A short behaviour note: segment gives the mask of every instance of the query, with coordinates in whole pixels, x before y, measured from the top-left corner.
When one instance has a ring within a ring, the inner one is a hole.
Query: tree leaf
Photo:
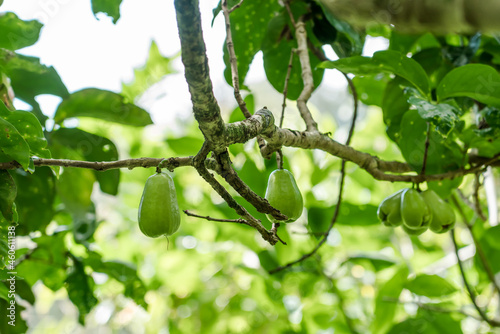
[[[54,210],[53,206],[55,198],[55,177],[52,171],[49,167],[39,167],[31,174],[19,169],[12,173],[19,190],[16,200],[20,223],[16,230],[17,235],[27,235],[31,232],[39,230],[44,231],[45,227],[49,224],[54,214]]]
[[[240,86],[243,84],[251,63],[256,53],[261,49],[261,45],[267,30],[267,24],[263,23],[269,21],[281,7],[277,2],[264,0],[253,0],[242,3],[240,8],[234,11],[230,14],[231,26],[231,32],[233,39],[235,53],[237,58],[237,62],[239,81]],[[224,46],[224,60],[226,67],[224,72],[224,76],[228,84],[232,86],[232,82],[231,71],[229,61],[229,56],[226,43]]]
[[[460,323],[457,319],[452,318],[450,314],[431,312],[419,309],[417,317],[407,319],[391,328],[391,329],[387,334],[415,333],[438,334],[459,334],[463,333],[461,328]]]
[[[120,17],[120,10],[119,8],[122,1],[123,0],[93,0],[91,1],[92,5],[92,10],[95,16],[100,12],[102,12],[113,18],[113,22],[115,25]]]
[[[14,110],[12,111],[6,111],[4,119],[13,125],[18,131],[29,146],[31,156],[35,156],[47,159],[51,158],[51,154],[47,147],[47,141],[44,135],[42,126],[37,118],[32,113],[25,111]],[[4,108],[2,104],[0,108]],[[4,111],[0,111],[1,115]]]
[[[363,254],[350,255],[346,261],[353,263],[362,263],[369,262],[374,267],[375,271],[379,271],[388,268],[398,263],[396,261],[388,257],[382,255],[378,253],[361,253]]]
[[[122,83],[122,95],[129,99],[130,101],[134,101],[138,97],[144,93],[149,88],[160,81],[165,75],[173,73],[174,70],[171,64],[173,58],[166,57],[161,54],[155,41],[152,41],[150,46],[148,59],[143,67],[134,69],[134,80],[128,84]]]
[[[30,157],[30,151],[29,146],[14,126],[9,122],[5,120],[0,113],[0,162],[8,162],[14,160],[18,162],[26,171],[28,168]],[[0,107],[1,109],[4,103],[0,103]]]
[[[372,58],[360,56],[345,58],[334,61],[329,61],[321,63],[318,67],[324,68],[337,69],[344,72],[359,75],[364,75],[377,74],[383,72],[393,73],[405,79],[418,89],[424,96],[430,95],[430,86],[429,79],[425,71],[419,63],[403,54],[399,52],[390,50],[375,52]]]
[[[425,120],[421,118],[417,110],[410,110],[405,113],[401,122],[401,135],[398,144],[405,159],[415,171],[419,172],[422,168],[423,160],[425,149],[425,143],[427,135],[427,125]],[[460,168],[464,162],[464,158],[460,148],[457,144],[450,139],[446,139],[431,128],[429,142],[428,155],[426,171],[430,174],[440,173]]]
[[[126,125],[137,126],[144,126],[152,124],[149,114],[143,109],[131,103],[128,103],[124,97],[118,94],[109,91],[92,88],[81,90],[72,94],[61,102],[56,111],[54,118],[55,122],[59,124],[67,118],[78,117],[90,117]]]
[[[457,288],[449,283],[448,281],[441,277],[436,275],[419,274],[414,279],[410,280],[406,283],[405,288],[418,295],[430,297],[440,297],[448,295],[453,293],[457,291]]]
[[[10,79],[17,98],[18,98],[32,105],[37,104],[33,97],[42,94],[51,94],[65,98],[69,93],[55,69],[41,64],[39,58],[21,55],[0,48],[0,69],[5,72]]]
[[[13,207],[17,192],[17,188],[15,183],[8,171],[4,170],[0,170],[0,212],[5,219],[9,222],[13,221],[15,208]]]
[[[85,324],[85,317],[92,309],[96,305],[98,301],[94,295],[93,291],[94,283],[93,279],[85,273],[84,266],[80,260],[72,256],[74,262],[73,267],[66,280],[66,288],[68,292],[68,297],[79,310],[79,323],[83,325]]]
[[[92,134],[76,128],[61,128],[51,133],[51,139],[55,141],[60,145],[70,148],[77,152],[87,161],[114,161],[118,160],[118,152],[114,143],[107,138]],[[95,176],[100,185],[101,191],[113,195],[117,195],[120,177],[120,169],[111,169],[113,170],[101,171],[92,170]]]
[[[402,267],[396,272],[394,276],[381,287],[377,295],[375,302],[375,317],[371,325],[371,329],[373,333],[383,333],[387,331],[394,321],[394,317],[398,303],[387,299],[398,299],[406,283],[408,274],[408,267]]]
[[[457,68],[451,71],[442,79],[437,88],[437,97],[438,101],[442,101],[448,98],[463,96],[469,97],[485,104],[500,107],[500,76],[495,68],[482,64],[469,64]]]
[[[43,24],[35,20],[26,21],[19,19],[16,13],[8,12],[0,14],[0,30],[2,33],[0,36],[0,48],[2,48],[14,51],[34,44],[38,41],[41,29]]]
[[[436,130],[445,136],[448,136],[458,122],[460,118],[458,116],[459,112],[456,108],[448,104],[443,103],[439,104],[433,104],[427,101],[422,99],[415,96],[409,96],[408,102],[415,106],[420,116],[425,120],[432,122],[436,126]]]

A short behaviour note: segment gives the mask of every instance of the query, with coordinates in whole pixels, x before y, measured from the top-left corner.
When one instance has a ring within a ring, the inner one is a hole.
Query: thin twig
[[[474,210],[477,214],[480,219],[487,222],[487,218],[484,213],[481,207],[481,205],[479,199],[479,192],[481,185],[479,178],[480,177],[480,173],[476,173],[475,175],[474,182],[474,189],[472,199],[473,197]]]
[[[280,228],[280,223],[273,223],[272,226],[271,231],[279,240],[283,245],[287,245],[287,243],[280,238],[277,233],[279,226]]]
[[[477,253],[490,281],[500,297],[500,287],[497,282],[495,277],[495,273],[494,273],[482,247],[474,233],[472,224],[468,220],[466,215],[459,203],[457,197],[452,193],[451,199],[453,203],[457,209],[461,217],[463,222],[469,231],[474,243]]]
[[[242,4],[244,0],[240,0],[238,4],[234,5],[231,9],[230,8],[228,12],[231,13],[235,10],[239,8],[240,8],[240,7]]]
[[[283,126],[284,117],[286,105],[286,100],[288,91],[288,87],[293,63],[293,59],[295,51],[296,50],[292,49],[286,75],[285,80],[283,92],[283,97],[282,110],[280,119],[280,123],[279,127],[282,128]]]
[[[239,81],[239,77],[237,64],[237,60],[232,36],[230,18],[229,16],[230,12],[227,6],[227,0],[222,0],[221,5],[225,20],[226,32],[226,44],[229,56],[229,61],[231,70],[234,93],[235,98],[242,112],[246,118],[252,117],[246,106],[246,104],[240,93]],[[241,2],[237,5],[241,5],[242,0]],[[235,9],[233,7],[231,10]]]
[[[427,165],[428,151],[430,143],[430,122],[427,122],[427,129],[426,138],[424,146],[424,151],[423,164],[422,169],[420,174],[423,175],[425,175],[426,167]]]
[[[248,225],[251,226],[246,220],[242,219],[225,219],[215,218],[208,216],[204,216],[195,214],[187,210],[183,210],[184,213],[189,216],[204,219],[209,221],[224,222],[235,223]]]
[[[290,1],[288,0],[284,2],[285,7],[289,15],[291,21],[294,27],[295,25],[296,27],[296,22],[293,15],[292,11],[289,4]]]
[[[462,262],[459,256],[459,249],[456,241],[455,234],[455,229],[452,229],[450,234],[455,251],[456,256],[463,282],[469,294],[470,299],[481,318],[491,326],[494,327],[500,327],[500,322],[493,320],[488,318],[484,311],[479,307],[476,301],[476,295],[470,286],[468,282]]]

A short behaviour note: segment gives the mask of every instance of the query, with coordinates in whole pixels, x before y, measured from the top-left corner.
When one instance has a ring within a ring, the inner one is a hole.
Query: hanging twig
[[[455,234],[455,229],[452,229],[450,234],[455,251],[456,256],[463,282],[469,294],[470,299],[481,318],[491,326],[494,327],[500,327],[500,322],[493,320],[488,318],[486,314],[478,305],[476,301],[476,295],[470,286],[468,282],[462,262],[459,256],[459,249],[456,241]]]
[[[480,177],[480,173],[476,173],[475,175],[474,182],[474,187],[473,194],[472,199],[473,197],[474,210],[477,214],[480,219],[487,222],[487,218],[484,213],[481,207],[481,205],[479,199],[479,192],[481,185],[479,178]]]
[[[283,92],[283,97],[282,110],[280,119],[280,123],[279,127],[282,128],[283,126],[284,117],[286,105],[286,101],[288,90],[288,86],[291,74],[292,67],[293,63],[293,59],[295,51],[296,50],[292,49],[286,75],[285,80]]]
[[[195,214],[187,210],[183,210],[184,213],[189,216],[207,220],[210,221],[222,222],[235,223],[247,225],[252,226],[252,225],[248,223],[249,222],[243,219],[227,219],[213,218],[209,216],[204,216]]]

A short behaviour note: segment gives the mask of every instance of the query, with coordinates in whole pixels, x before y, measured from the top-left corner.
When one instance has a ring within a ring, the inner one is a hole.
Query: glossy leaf
[[[448,98],[464,96],[469,97],[482,103],[494,106],[500,107],[500,75],[497,70],[490,66],[482,64],[470,64],[456,68],[448,73],[442,80],[437,88],[437,97],[440,102]]]
[[[65,98],[69,93],[55,69],[41,64],[39,58],[16,54],[7,50],[0,49],[0,69],[5,72],[10,79],[17,98],[18,98],[32,105],[38,105],[34,97],[41,94],[51,94]]]
[[[405,288],[418,295],[429,297],[431,298],[436,297],[440,297],[444,296],[449,295],[457,291],[457,288],[441,277],[436,275],[419,274],[414,279],[410,280],[406,283]]]
[[[433,104],[427,101],[414,96],[411,96],[408,101],[410,103],[416,107],[420,116],[425,120],[432,122],[436,127],[436,131],[440,132],[442,135],[447,136],[453,129],[459,120],[458,116],[459,112],[456,108],[448,104],[443,103],[439,104]]]
[[[30,156],[30,151],[29,146],[15,127],[1,116],[0,117],[0,162],[8,162],[14,160],[18,162],[25,170],[29,168],[28,167]],[[4,106],[2,102],[0,105]]]
[[[261,45],[266,34],[267,25],[262,22],[268,22],[275,14],[281,8],[277,2],[264,0],[255,0],[253,1],[243,2],[238,10],[233,11],[230,15],[231,25],[231,31],[233,39],[235,53],[237,58],[237,63],[239,79],[239,84],[243,85],[245,78],[255,54],[261,49]],[[224,47],[224,60],[226,67],[224,72],[224,76],[228,84],[232,85],[231,71],[229,61],[229,57],[226,44]]]
[[[377,74],[382,72],[387,73],[392,73],[405,79],[418,89],[426,97],[430,92],[430,88],[429,79],[425,71],[419,63],[401,53],[396,51],[387,50],[375,52],[372,58],[360,56],[358,56],[320,63],[319,67],[333,69],[337,69],[344,72],[359,75],[364,75]]]
[[[71,94],[68,98],[64,99],[58,107],[55,114],[54,119],[56,123],[60,123],[68,118],[77,117],[89,117],[96,118],[116,123],[134,126],[143,126],[152,124],[149,114],[143,109],[131,103],[127,102],[123,96],[112,92],[93,88],[88,88]]]
[[[82,156],[85,161],[115,161],[119,159],[117,149],[114,143],[110,139],[92,134],[76,128],[61,128],[51,133],[51,139],[60,145],[70,148]],[[112,195],[117,195],[120,176],[120,169],[113,169],[105,171],[93,171],[102,191]]]
[[[2,33],[0,36],[0,48],[8,49],[13,51],[19,49],[35,44],[39,37],[42,24],[36,20],[24,21],[18,18],[17,14],[10,12],[0,14],[0,30]]]
[[[425,143],[427,136],[427,125],[425,120],[421,118],[417,110],[410,110],[404,114],[401,124],[401,135],[398,144],[405,159],[415,171],[419,172],[422,168],[423,158],[425,150]],[[426,171],[430,174],[439,173],[457,169],[463,164],[463,156],[460,147],[452,141],[444,139],[440,134],[435,131],[431,128],[429,143],[427,165]]]
[[[114,23],[116,24],[118,20],[120,17],[120,8],[119,8],[122,1],[123,0],[93,0],[91,1],[92,5],[92,10],[95,16],[99,13],[102,12],[111,17],[112,17]]]

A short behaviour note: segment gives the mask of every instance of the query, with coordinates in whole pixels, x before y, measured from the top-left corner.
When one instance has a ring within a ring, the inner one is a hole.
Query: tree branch
[[[181,56],[185,69],[185,77],[189,87],[195,118],[198,121],[200,129],[210,144],[215,153],[222,151],[227,147],[223,140],[225,128],[220,112],[220,108],[213,94],[212,84],[209,74],[209,69],[202,29],[198,0],[175,0],[174,2],[181,45]]]

